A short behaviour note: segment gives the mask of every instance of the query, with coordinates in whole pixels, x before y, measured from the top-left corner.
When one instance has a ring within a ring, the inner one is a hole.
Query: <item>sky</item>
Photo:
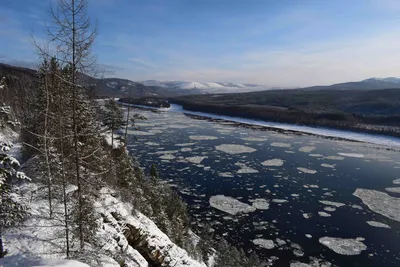
[[[89,16],[97,23],[99,33],[93,48],[99,67],[108,76],[140,81],[149,79],[230,82],[260,84],[273,87],[298,87],[314,85],[324,85],[348,81],[356,81],[372,77],[400,77],[400,0],[215,0],[89,0]],[[38,58],[32,42],[32,35],[37,40],[47,40],[44,27],[52,22],[48,12],[50,4],[57,4],[57,0],[0,0],[0,62],[30,67],[37,66]]]

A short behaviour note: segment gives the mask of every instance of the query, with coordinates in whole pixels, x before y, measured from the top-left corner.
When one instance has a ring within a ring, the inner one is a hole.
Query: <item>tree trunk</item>
[[[4,258],[5,254],[4,248],[3,245],[3,238],[1,234],[0,235],[0,258]]]
[[[125,129],[125,137],[124,135],[125,148],[127,147],[128,139],[127,140],[127,135],[129,123],[130,110],[131,94],[132,89],[131,88],[129,94],[128,109],[126,122]]]
[[[45,74],[44,81],[45,79],[46,100],[46,108],[45,112],[44,129],[44,146],[45,158],[47,170],[47,181],[48,193],[49,211],[49,215],[51,219],[52,215],[52,198],[51,177],[51,172],[49,158],[48,134],[48,123],[49,103],[49,98],[48,77],[48,71],[47,69]]]

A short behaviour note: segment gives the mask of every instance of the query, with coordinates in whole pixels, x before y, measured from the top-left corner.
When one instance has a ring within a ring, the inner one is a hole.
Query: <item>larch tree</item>
[[[67,144],[71,144],[70,161],[73,167],[71,171],[75,174],[75,179],[77,187],[77,196],[78,200],[77,209],[77,220],[80,244],[80,248],[83,249],[85,240],[85,219],[84,206],[85,202],[83,188],[85,182],[83,178],[85,170],[90,159],[95,157],[94,151],[99,148],[91,146],[96,142],[97,134],[96,129],[91,128],[93,119],[90,104],[85,95],[85,89],[80,83],[80,73],[87,73],[90,69],[94,67],[94,58],[91,53],[91,49],[97,33],[96,27],[92,27],[90,18],[88,16],[88,0],[59,0],[58,4],[55,8],[51,7],[51,13],[53,21],[52,26],[47,28],[50,39],[56,51],[54,52],[62,65],[68,69],[68,75],[59,77],[72,93],[71,98],[71,112],[72,114],[71,125],[64,125],[71,130],[72,138]],[[88,135],[93,135],[91,139]]]

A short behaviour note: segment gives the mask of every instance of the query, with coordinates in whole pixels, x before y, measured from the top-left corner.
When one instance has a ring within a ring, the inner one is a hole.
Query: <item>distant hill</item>
[[[244,84],[225,82],[208,82],[186,81],[172,81],[150,80],[141,81],[142,84],[149,86],[155,86],[175,91],[176,90],[180,91],[181,90],[191,91],[191,94],[208,93],[226,93],[245,92],[258,91],[271,89],[264,85],[252,84]]]
[[[328,90],[332,89],[337,90],[372,90],[392,88],[400,88],[400,78],[389,77],[387,78],[371,78],[360,81],[354,82],[349,82],[341,83],[325,86],[314,86],[302,88],[304,90]]]
[[[202,94],[201,90],[196,90],[190,91],[182,89],[171,89],[158,86],[147,86],[140,83],[124,79],[114,78],[110,78],[98,79],[84,74],[80,74],[80,79],[82,84],[94,86],[95,90],[95,94],[99,97],[128,97],[131,92],[133,97],[169,97],[192,94]],[[18,88],[24,88],[26,90],[34,85],[37,79],[37,71],[32,69],[22,67],[18,67],[0,63],[0,77],[7,77],[10,82],[9,86],[13,89]]]

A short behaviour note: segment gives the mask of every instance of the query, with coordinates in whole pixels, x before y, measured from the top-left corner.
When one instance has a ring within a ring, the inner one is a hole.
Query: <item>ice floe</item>
[[[147,136],[154,135],[154,133],[142,131],[134,130],[129,130],[126,132],[130,135],[141,136]]]
[[[331,217],[331,214],[321,211],[317,213],[320,215],[318,216],[325,217]]]
[[[194,156],[192,157],[186,157],[185,160],[191,163],[195,164],[199,164],[206,158],[208,157],[206,156]]]
[[[252,205],[254,207],[257,209],[262,210],[268,210],[269,208],[269,202],[267,200],[263,199],[256,199],[251,202],[253,202]]]
[[[392,193],[400,193],[400,187],[388,187],[390,188],[385,188],[386,191]]]
[[[355,239],[336,238],[332,237],[323,237],[319,239],[320,243],[325,246],[337,253],[343,255],[357,255],[361,254],[361,252],[367,249],[367,246],[359,240]]]
[[[299,150],[300,152],[304,152],[308,153],[311,152],[316,149],[315,146],[303,146],[305,147],[301,147]]]
[[[261,163],[264,166],[273,166],[278,167],[283,165],[284,163],[285,162],[281,159],[278,159],[277,158],[273,159],[267,160]]]
[[[158,158],[161,158],[159,159],[167,160],[171,160],[175,159],[175,156],[171,154],[164,154]]]
[[[337,202],[330,201],[324,200],[320,200],[319,202],[325,205],[337,207],[341,207],[346,205],[345,204]]]
[[[393,184],[400,184],[400,179],[397,179],[393,181]]]
[[[284,199],[272,199],[272,202],[277,203],[285,203],[289,201],[285,199]]]
[[[328,156],[323,158],[326,158],[324,159],[335,160],[343,160],[346,158],[342,156]]]
[[[221,177],[231,178],[235,176],[230,172],[221,172],[217,174]]]
[[[362,158],[364,158],[364,155],[363,154],[349,153],[337,153],[340,155],[346,157]]]
[[[335,165],[333,165],[324,163],[320,165],[323,167],[328,168],[335,168]]]
[[[291,145],[287,143],[278,142],[274,142],[270,144],[272,145],[270,146],[276,147],[287,148],[291,147]]]
[[[392,197],[386,193],[374,190],[364,189],[356,189],[353,195],[361,199],[363,203],[369,207],[373,211],[391,219],[400,222],[400,198]]]
[[[182,147],[195,145],[197,143],[182,143],[180,144],[175,144],[175,146],[177,146]]]
[[[275,244],[273,240],[268,239],[264,239],[258,238],[259,239],[254,239],[252,242],[256,245],[263,248],[267,249],[271,249],[275,248]]]
[[[367,221],[366,223],[370,225],[371,226],[381,228],[392,228],[388,225],[380,222],[374,221]]]
[[[189,139],[197,141],[213,140],[219,139],[217,138],[219,137],[211,136],[195,135],[190,135],[189,138]]]
[[[258,173],[258,170],[248,167],[246,164],[238,162],[239,163],[235,163],[236,167],[237,166],[241,168],[237,171],[237,173],[242,174],[247,174]]]
[[[256,208],[240,201],[234,198],[225,196],[223,195],[215,195],[217,196],[212,196],[209,201],[211,206],[217,209],[232,215],[236,215],[238,213],[246,213],[253,212],[257,209]]]
[[[252,142],[263,142],[269,140],[265,138],[248,137],[245,138],[241,138],[242,140]]]
[[[256,149],[249,147],[241,145],[231,144],[223,144],[215,147],[217,150],[222,151],[229,154],[236,154],[247,153],[251,153],[256,151]]]
[[[298,170],[304,173],[310,174],[314,174],[318,172],[315,170],[305,168],[301,167],[297,167]]]

